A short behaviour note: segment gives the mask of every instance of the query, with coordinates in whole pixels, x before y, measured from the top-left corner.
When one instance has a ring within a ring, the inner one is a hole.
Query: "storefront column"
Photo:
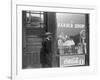
[[[47,29],[47,31],[53,33],[52,38],[53,36],[52,45],[52,62],[51,60],[52,64],[52,67],[57,67],[58,66],[57,62],[58,62],[56,57],[57,51],[57,47],[56,42],[57,44],[56,37],[56,13],[52,12],[47,12],[47,19],[46,17],[47,21],[46,19],[47,23],[46,21],[47,25],[46,23]]]

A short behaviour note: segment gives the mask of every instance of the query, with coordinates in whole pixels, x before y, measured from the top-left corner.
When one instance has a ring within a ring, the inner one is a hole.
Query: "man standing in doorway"
[[[48,67],[52,67],[52,33],[48,32],[46,32],[45,35],[45,37],[42,43],[42,46],[40,54],[40,61],[43,68]]]

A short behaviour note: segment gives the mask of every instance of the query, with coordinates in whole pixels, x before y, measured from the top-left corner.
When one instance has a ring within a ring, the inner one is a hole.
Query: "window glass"
[[[88,34],[87,30],[89,26],[88,27],[88,23],[87,19],[88,15],[86,14],[82,14],[66,13],[56,13],[57,23],[57,36],[58,46],[58,50],[60,57],[60,62],[61,60],[60,64],[62,64],[59,66],[69,66],[82,65],[86,65],[86,61],[88,64],[89,62],[87,61],[88,59],[86,59],[86,55],[89,55],[88,50],[88,39],[87,41]],[[87,57],[88,58],[89,58],[89,56]]]

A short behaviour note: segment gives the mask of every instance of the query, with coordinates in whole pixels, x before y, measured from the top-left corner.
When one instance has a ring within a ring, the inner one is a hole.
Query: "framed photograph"
[[[13,0],[12,3],[12,53],[12,63],[11,76],[12,80],[19,79],[23,80],[31,78],[32,79],[40,77],[45,77],[60,76],[65,75],[63,76],[70,75],[75,75],[95,73],[97,68],[96,61],[96,54],[97,56],[96,49],[96,43],[95,45],[96,37],[96,10],[94,7],[86,6],[88,7],[79,6],[65,5],[43,4],[39,5],[41,4],[30,3],[32,2],[27,3],[22,1],[18,1]]]

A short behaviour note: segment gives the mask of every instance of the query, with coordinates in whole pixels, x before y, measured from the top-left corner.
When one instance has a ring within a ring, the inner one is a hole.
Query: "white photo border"
[[[53,6],[45,6],[41,5],[43,6],[36,5],[32,4],[34,5],[27,4],[29,5],[25,4],[11,4],[13,5],[12,12],[12,29],[11,27],[12,31],[12,54],[11,52],[12,59],[11,64],[12,62],[11,67],[12,65],[11,70],[11,75],[13,80],[16,78],[17,79],[21,78],[22,79],[24,80],[24,78],[28,78],[49,77],[59,76],[74,75],[87,74],[92,73],[93,75],[96,71],[97,72],[96,55],[96,45],[95,43],[96,39],[95,41],[96,33],[96,12],[95,8],[88,8],[88,7],[86,8],[82,7],[84,8],[76,7],[78,8],[71,7],[73,8],[69,7],[65,7]],[[22,35],[22,31],[21,33],[22,29],[21,30],[22,26],[22,21],[21,23],[22,19],[21,20],[22,16],[22,13],[21,15],[22,10],[33,10],[33,7],[36,12],[37,8],[40,12],[41,11],[44,9],[45,12],[46,10],[50,12],[51,11],[55,12],[59,11],[57,12],[63,12],[61,11],[65,12],[78,13],[88,13],[90,15],[89,19],[90,23],[89,27],[90,31],[90,39],[89,37],[90,46],[89,44],[90,50],[90,66],[75,67],[61,68],[54,68],[50,69],[52,68],[44,69],[32,69],[22,70],[21,62],[23,61],[21,61],[22,55],[21,57],[22,53],[20,55],[20,53],[22,49],[21,45],[22,45],[21,41]]]

